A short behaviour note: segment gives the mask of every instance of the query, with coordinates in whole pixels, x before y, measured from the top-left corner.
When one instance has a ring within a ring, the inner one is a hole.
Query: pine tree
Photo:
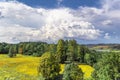
[[[60,39],[57,44],[57,56],[58,62],[63,63],[64,63],[64,62],[66,59],[65,49],[64,44],[64,40]]]
[[[67,57],[67,61],[75,61],[77,52],[77,44],[75,40],[69,40],[68,44]]]

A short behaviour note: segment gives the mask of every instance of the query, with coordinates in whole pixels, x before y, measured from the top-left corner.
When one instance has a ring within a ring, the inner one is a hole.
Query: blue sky
[[[120,25],[120,14],[120,1],[118,0],[16,0],[0,0],[0,33],[1,31],[0,38],[0,42],[15,43],[27,41],[42,41],[49,42],[54,43],[52,42],[57,42],[58,39],[75,39],[80,43],[88,44],[105,43],[120,43]]]
[[[99,7],[100,3],[99,5],[99,0],[18,0],[18,1],[26,4],[33,7],[38,7],[51,8],[56,8],[60,6],[68,7],[71,8],[75,9],[81,7],[79,6],[84,6],[95,7]],[[60,5],[57,4],[60,2]]]

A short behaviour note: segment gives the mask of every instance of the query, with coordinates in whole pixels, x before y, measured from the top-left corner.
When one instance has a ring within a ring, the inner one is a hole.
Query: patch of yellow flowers
[[[0,55],[0,60],[1,58],[0,63],[0,71],[3,70],[5,70],[2,68],[5,68],[6,71],[10,71],[9,70],[19,73],[25,74],[30,76],[37,77],[38,75],[37,69],[38,69],[39,62],[40,58],[39,57],[25,56],[19,54],[19,55],[16,56],[18,57],[12,58],[7,57],[7,55]],[[91,74],[94,70],[91,66],[87,65],[79,65],[79,66],[82,70],[84,73],[84,78],[88,78],[91,77]],[[60,64],[61,68],[60,74],[62,74],[64,70],[65,64]],[[8,77],[9,76],[10,72],[9,74],[7,72]],[[1,74],[0,77],[2,77]],[[5,75],[7,74],[2,74]]]

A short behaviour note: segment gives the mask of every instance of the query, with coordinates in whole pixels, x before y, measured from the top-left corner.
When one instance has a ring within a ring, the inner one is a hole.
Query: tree
[[[0,53],[4,54],[8,54],[9,52],[9,50],[10,44],[4,43],[0,43]]]
[[[86,53],[90,53],[89,49],[86,47],[82,45],[77,47],[79,48],[78,49],[77,60],[82,63],[85,63],[85,55]]]
[[[17,45],[14,45],[13,48],[13,54],[15,57],[18,51],[17,48]]]
[[[94,65],[97,61],[96,62],[96,57],[94,53],[90,52],[92,53],[86,53],[84,59],[85,63],[87,63],[89,65],[93,66],[93,63]]]
[[[57,56],[58,62],[63,63],[64,63],[65,59],[66,61],[66,56],[65,52],[64,48],[65,50],[64,45],[64,40],[60,39],[57,44]]]
[[[77,57],[77,61],[82,62],[82,57],[81,48],[79,44],[78,46],[77,49],[78,47]]]
[[[67,64],[65,67],[63,75],[63,80],[83,80],[83,74],[82,70],[78,67],[78,65],[74,63],[69,63],[71,64]]]
[[[23,44],[20,44],[19,46],[18,53],[23,54]]]
[[[16,55],[15,50],[14,52],[14,47],[12,45],[9,50],[8,56],[11,57],[15,57]]]
[[[54,53],[55,55],[56,51],[56,45],[54,44],[50,44],[49,47],[49,52]]]
[[[76,57],[77,49],[77,44],[75,40],[69,40],[68,44],[67,57],[67,61],[71,61],[69,62],[74,61],[75,61]]]
[[[109,53],[107,54],[103,54],[102,57],[95,66],[94,65],[95,70],[92,75],[92,77],[96,80],[96,79],[99,80],[104,80],[102,79],[107,80],[120,80],[120,54],[118,53]]]
[[[64,51],[65,49],[65,55],[67,53],[68,47],[68,40],[65,40],[64,43],[64,49],[65,47]]]
[[[40,47],[40,52],[42,55],[45,51],[45,49],[44,44],[41,44]]]
[[[46,53],[45,53],[41,56],[40,63],[38,70],[38,72],[40,75],[41,76],[45,78],[45,80],[55,80],[58,75],[59,75],[60,67],[60,66],[56,59],[54,55],[48,52]]]

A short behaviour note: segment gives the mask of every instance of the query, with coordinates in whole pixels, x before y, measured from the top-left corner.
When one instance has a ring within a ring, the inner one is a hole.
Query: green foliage
[[[42,55],[43,54],[37,53],[33,53],[32,55],[36,57],[38,57]]]
[[[83,80],[83,73],[81,69],[79,68],[77,64],[73,63],[69,64],[68,63],[65,67],[63,75],[63,80]]]
[[[85,54],[85,62],[88,64],[92,64],[92,56],[89,54]]]
[[[118,53],[110,53],[108,54],[103,54],[101,59],[99,61],[94,67],[95,67],[95,71],[94,71],[93,75],[92,75],[95,80],[97,79],[101,80],[105,79],[103,80],[119,80],[120,78],[120,54]]]
[[[54,55],[48,52],[46,53],[44,53],[41,58],[40,61],[40,63],[38,73],[40,73],[40,77],[41,76],[45,78],[45,80],[55,80],[55,78],[59,75],[60,67],[59,63],[57,61]]]
[[[13,57],[13,53],[12,50],[13,52],[12,46],[9,50],[8,56],[11,57]]]
[[[54,53],[55,55],[56,51],[56,45],[54,44],[50,44],[49,47],[49,52]]]
[[[65,51],[64,40],[60,39],[57,44],[57,56],[58,62],[63,63],[64,63],[64,62],[66,59],[66,55]]]
[[[8,54],[9,50],[9,49],[11,45],[6,43],[0,43],[0,53],[4,54]]]
[[[42,56],[40,59],[40,63],[39,67],[38,72],[40,75],[40,80],[55,80],[59,78],[61,79],[61,75],[60,77],[59,74],[60,68],[59,63],[64,63],[68,61],[69,64],[66,65],[65,70],[63,74],[63,80],[83,80],[83,73],[80,68],[78,68],[77,64],[71,62],[84,63],[85,63],[93,66],[94,64],[95,70],[92,75],[92,78],[89,80],[119,80],[120,78],[120,55],[119,53],[115,53],[105,52],[107,53],[102,52],[98,52],[91,50],[90,50],[85,46],[77,44],[78,43],[74,40],[69,40],[63,41],[65,40],[60,39],[57,44],[49,44],[42,42],[24,42],[17,44],[12,44],[0,43],[0,53],[8,53],[8,56],[11,57],[15,57],[17,53],[20,53],[24,55],[29,55],[38,56],[36,57]],[[7,78],[9,79],[10,78],[11,80],[11,76]],[[1,65],[3,64],[2,62]]]
[[[34,56],[39,57],[44,53],[46,52],[50,52],[56,55],[57,60],[61,63],[64,63],[68,61],[69,62],[77,61],[82,63],[86,62],[84,61],[84,57],[85,55],[87,50],[86,50],[87,48],[79,46],[75,40],[65,40],[65,41],[61,39],[60,39],[57,44],[48,44],[44,42],[22,42],[18,44],[13,44],[0,43],[0,53],[9,53],[9,54],[11,57],[13,52],[10,52],[9,50],[12,44],[13,48],[14,53],[17,53],[25,55],[30,55]]]
[[[85,63],[85,57],[86,53],[90,53],[88,48],[82,45],[80,46],[78,46],[78,51],[77,60],[82,63]]]
[[[84,59],[86,60],[84,60],[86,64],[87,62],[87,64],[92,66],[97,62],[97,58],[99,58],[95,55],[100,55],[91,51],[90,53],[86,53]]]
[[[18,44],[19,46],[19,53],[22,54],[27,55],[31,55],[39,57],[40,56],[45,52],[46,52],[49,47],[45,47],[47,46],[47,43],[41,42],[25,42]]]
[[[9,50],[8,56],[11,57],[15,57],[17,52],[16,51],[16,46],[13,47],[12,45]]]
[[[67,57],[67,61],[75,61],[77,49],[77,44],[75,40],[69,40],[68,44]]]

